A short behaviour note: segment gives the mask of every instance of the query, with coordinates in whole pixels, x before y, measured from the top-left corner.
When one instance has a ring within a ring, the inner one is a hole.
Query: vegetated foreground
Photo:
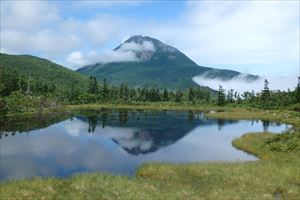
[[[299,131],[291,131],[280,135],[276,135],[269,133],[249,133],[233,141],[233,145],[238,148],[258,156],[261,160],[253,162],[235,162],[233,163],[219,162],[179,164],[163,163],[151,163],[141,166],[138,170],[135,177],[131,178],[123,176],[102,174],[104,173],[82,174],[63,179],[51,178],[38,178],[9,182],[0,184],[1,188],[0,195],[1,199],[100,199],[142,199],[146,198],[165,199],[186,199],[213,198],[230,199],[239,198],[271,199],[278,198],[297,199],[300,195],[300,132]]]

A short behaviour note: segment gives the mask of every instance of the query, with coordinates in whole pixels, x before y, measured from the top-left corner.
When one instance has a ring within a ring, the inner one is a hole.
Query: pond
[[[256,160],[257,158],[233,147],[231,143],[233,139],[239,137],[247,132],[268,131],[279,133],[287,129],[288,125],[258,120],[226,120],[207,118],[204,113],[187,111],[182,112],[172,111],[114,110],[102,110],[100,111],[82,113],[74,116],[59,117],[48,119],[37,118],[31,121],[3,122],[0,126],[0,154],[1,158],[0,169],[1,181],[41,176],[48,176],[63,177],[82,172],[106,172],[116,174],[133,175],[137,167],[146,162],[168,162],[181,163],[203,161],[247,161]]]

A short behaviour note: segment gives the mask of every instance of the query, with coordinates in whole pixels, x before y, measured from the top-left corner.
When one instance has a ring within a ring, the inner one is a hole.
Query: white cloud
[[[155,47],[153,43],[150,41],[143,41],[142,43],[128,42],[122,44],[119,50],[120,51],[125,51],[123,52],[128,51],[155,51]]]
[[[101,63],[122,62],[136,62],[141,61],[141,58],[138,58],[136,54],[137,51],[155,51],[155,48],[152,42],[148,41],[145,41],[140,44],[140,43],[131,42],[127,43],[123,43],[120,47],[120,48],[114,51],[108,51],[100,53],[95,52],[93,51],[86,53],[79,51],[72,52],[67,58],[66,60],[69,65],[73,68],[75,69],[83,66],[97,63]]]
[[[131,52],[126,54],[106,51],[118,45],[117,42],[126,36],[142,34],[157,38],[181,50],[200,65],[213,67],[224,68],[255,74],[279,74],[287,75],[296,71],[299,66],[300,43],[299,38],[299,1],[191,1],[182,15],[163,21],[138,19],[139,14],[133,13],[134,18],[124,17],[124,12],[109,12],[112,7],[116,8],[121,2],[97,2],[93,1],[73,2],[66,7],[60,2],[34,1],[6,1],[1,3],[1,52],[30,53],[36,53],[55,60],[59,59],[73,62],[73,66],[80,63],[87,63],[87,59],[103,60],[109,62],[116,60],[136,60]],[[79,49],[83,58],[78,60],[71,59],[70,55]],[[89,14],[89,10],[101,9],[97,14]],[[151,49],[151,44],[144,43],[144,48]],[[131,5],[130,1],[123,4],[123,0],[121,5]],[[75,7],[79,9],[73,12],[68,12]],[[142,48],[134,44],[130,48]],[[78,12],[86,12],[86,15],[79,15]],[[93,53],[101,51],[105,53]]]
[[[153,145],[153,139],[149,137],[148,138],[144,137],[149,135],[147,131],[143,130],[140,130],[136,128],[122,128],[110,127],[106,127],[103,131],[103,135],[105,135],[117,142],[120,146],[124,149],[132,150],[137,149],[144,151],[150,150]]]
[[[86,22],[82,27],[88,38],[91,40],[92,44],[96,46],[108,41],[111,37],[117,33],[118,29],[118,21],[112,17],[107,15],[103,15],[101,16],[97,16],[97,17]]]
[[[28,29],[30,30],[38,28],[46,22],[50,22],[57,21],[59,17],[58,9],[46,1],[1,1],[1,28],[8,29]]]
[[[126,23],[122,19],[106,14],[101,14],[103,15],[98,15],[88,19],[84,20],[70,17],[71,18],[66,19],[59,24],[58,25],[58,33],[65,34],[72,34],[79,38],[83,45],[81,46],[86,46],[91,49],[98,49],[110,40],[118,35],[118,29],[123,27]]]
[[[65,123],[65,127],[64,125],[63,127],[66,133],[70,135],[70,136],[77,137],[81,136],[85,134],[86,134],[88,127],[86,123],[82,121],[76,119],[75,118],[76,122],[75,124],[74,122],[69,120],[64,122]]]
[[[155,47],[153,43],[149,41],[144,41],[142,44],[142,48],[147,51],[155,51]]]
[[[101,63],[122,62],[135,62],[139,61],[139,60],[134,52],[130,51],[122,52],[124,51],[107,51],[103,53],[99,53],[95,52],[92,51],[87,53],[83,53],[82,51],[76,51],[74,52],[73,52],[68,56],[66,60],[70,67],[74,69],[88,65],[97,63]]]
[[[224,68],[257,74],[274,74],[283,73],[290,74],[294,69],[299,67],[299,28],[299,1],[226,1],[222,2],[218,1],[191,1],[184,15],[167,23],[153,24],[150,26],[145,26],[143,34],[148,34],[167,42],[182,51],[200,65]]]
[[[80,66],[83,66],[88,64],[88,61],[84,57],[81,51],[76,51],[74,52],[73,52],[68,56],[66,60],[67,60],[67,62],[73,67],[71,68],[76,68]]]
[[[103,63],[118,62],[136,62],[140,60],[137,58],[135,53],[131,51],[108,51],[101,55],[98,61],[99,62]]]
[[[193,78],[193,81],[202,86],[207,86],[215,90],[218,90],[220,85],[227,91],[231,89],[233,89],[238,92],[242,93],[246,91],[251,91],[260,92],[263,88],[264,84],[264,80],[267,79],[269,83],[269,88],[272,90],[285,90],[285,91],[289,89],[294,90],[297,84],[297,75],[291,76],[268,76],[260,77],[258,80],[249,82],[245,81],[245,76],[243,75],[236,77],[235,78],[228,81],[224,81],[219,79],[207,79],[204,74],[201,76],[197,76]]]
[[[42,30],[38,32],[37,32],[33,35],[30,38],[33,45],[33,48],[37,50],[37,51],[41,51],[48,54],[54,55],[69,51],[69,49],[75,48],[78,47],[80,42],[78,38],[74,35],[66,33],[65,34],[59,33],[54,32],[56,31],[50,30]]]
[[[8,30],[1,30],[0,35],[1,41],[1,53],[3,49],[8,52],[12,51],[15,52],[19,52],[28,50],[28,44],[26,39],[28,39],[29,35],[24,33],[22,35],[22,33],[18,31]]]
[[[140,51],[142,50],[142,46],[139,44],[134,42],[130,42],[128,43],[123,43],[120,48],[121,51]]]
[[[58,33],[50,29],[46,29],[38,31],[32,32],[9,30],[5,30],[1,31],[1,52],[5,52],[3,50],[7,52],[23,53],[29,52],[36,51],[43,54],[47,57],[48,56],[53,56],[62,54],[69,51],[69,49],[75,48],[79,46],[80,42],[78,38],[75,35]]]
[[[9,50],[6,49],[1,47],[0,50],[1,53],[8,54],[18,54],[16,52]]]
[[[22,2],[18,1],[6,2],[3,6],[1,1],[1,32],[0,36],[1,52],[14,52],[17,54],[30,54],[35,53],[49,59],[65,57],[69,54],[77,49],[90,49],[89,51],[93,51],[92,49],[101,49],[101,45],[103,45],[117,34],[117,27],[121,28],[123,26],[121,22],[122,20],[112,16],[104,14],[94,16],[85,20],[70,17],[66,18],[63,17],[55,3],[43,1],[28,1]],[[20,8],[20,12],[16,11]]]

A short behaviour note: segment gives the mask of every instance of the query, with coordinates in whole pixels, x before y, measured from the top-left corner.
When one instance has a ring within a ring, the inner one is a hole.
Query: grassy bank
[[[225,106],[209,105],[198,105],[178,103],[166,102],[158,102],[154,103],[140,102],[141,103],[121,104],[110,103],[98,104],[90,104],[68,105],[64,105],[56,107],[49,108],[41,110],[34,110],[25,112],[9,113],[4,117],[9,118],[20,118],[33,116],[38,115],[46,115],[54,113],[68,113],[70,114],[75,113],[75,114],[83,110],[89,110],[112,109],[125,109],[148,110],[165,110],[186,111],[190,110],[195,111],[201,111],[206,112],[209,117],[224,119],[256,119],[269,120],[277,122],[289,123],[295,126],[299,126],[300,122],[300,113],[295,111],[283,110],[262,110],[255,108],[241,107],[237,107],[229,105]]]
[[[227,109],[221,112],[211,113],[207,113],[207,116],[212,118],[225,119],[258,119],[284,123],[293,125],[294,127],[298,127],[299,129],[300,123],[300,114],[299,112],[284,110],[263,110],[255,109],[235,108],[227,108]]]
[[[122,176],[116,176],[99,173],[92,173],[77,175],[65,179],[49,178],[38,178],[15,181],[0,184],[0,199],[144,199],[148,198],[159,199],[240,199],[248,198],[253,199],[272,199],[276,198],[297,199],[300,195],[300,134],[299,130],[293,133],[285,134],[279,136],[269,133],[249,133],[233,141],[235,147],[258,156],[261,160],[250,162],[209,162],[182,164],[160,163],[151,163],[141,166],[134,177],[130,178]],[[160,105],[156,104],[146,105],[124,105],[106,104],[104,105],[78,105],[66,106],[61,110],[68,113],[75,113],[81,110],[108,109],[134,109],[169,110],[192,110],[205,111],[209,117],[236,119],[261,119],[289,123],[299,128],[300,123],[299,113],[287,111],[265,111],[254,109],[246,109],[242,108],[175,105]]]
[[[46,127],[52,123],[60,121],[78,115],[92,115],[101,113],[101,110],[106,109],[119,109],[123,110],[126,109],[156,111],[166,110],[181,111],[194,111],[205,112],[207,116],[212,118],[235,119],[260,119],[291,124],[295,127],[300,126],[300,114],[299,112],[283,110],[270,110],[270,111],[251,108],[241,108],[226,106],[223,107],[211,105],[194,105],[188,104],[166,103],[140,103],[136,104],[127,105],[123,104],[93,104],[71,105],[58,106],[46,109],[27,112],[15,113],[10,113],[4,117],[0,117],[0,138],[1,136],[1,131],[4,133],[11,131],[26,131],[34,129]]]
[[[205,105],[178,104],[174,103],[173,104],[167,103],[146,103],[144,104],[134,104],[130,105],[120,104],[93,104],[73,105],[69,105],[65,106],[65,109],[70,112],[74,112],[82,110],[113,109],[124,109],[157,110],[166,110],[185,111],[189,110],[196,111],[201,111],[206,112],[206,115],[211,118],[226,119],[258,119],[284,123],[292,125],[295,127],[300,127],[300,113],[295,111],[283,110],[262,110],[254,108],[243,108],[227,106]]]
[[[300,196],[300,192],[299,188],[300,184],[300,144],[298,143],[288,150],[280,147],[276,149],[272,148],[273,145],[284,144],[282,141],[289,142],[295,140],[299,142],[300,133],[298,132],[291,136],[284,136],[279,139],[274,135],[270,133],[251,133],[244,136],[233,141],[233,145],[239,148],[259,156],[262,160],[251,162],[242,162],[228,163],[222,162],[200,163],[184,164],[152,163],[141,166],[138,170],[135,177],[131,178],[126,177],[101,174],[83,174],[64,179],[49,178],[14,181],[0,184],[1,190],[1,199],[115,199],[142,199],[146,198],[163,199],[229,199],[240,199],[244,198],[257,199],[273,199],[277,197],[288,199],[296,199]]]
[[[71,105],[67,105],[65,108],[72,111],[76,110],[91,109],[89,110],[100,109],[128,109],[147,110],[188,110],[203,111],[207,112],[212,110],[221,111],[228,110],[231,108],[227,107],[222,107],[211,105],[195,105],[187,104],[169,103],[165,103],[161,102],[163,103],[146,103],[126,104],[91,104]]]
[[[213,105],[201,105],[181,104],[169,102],[153,103],[146,103],[139,102],[141,103],[121,104],[114,103],[94,104],[89,104],[67,105],[63,105],[55,107],[47,108],[40,110],[35,110],[20,112],[12,112],[8,113],[4,116],[0,116],[0,119],[6,118],[10,118],[19,119],[37,116],[38,115],[50,115],[54,113],[71,114],[77,114],[83,111],[89,111],[105,109],[124,109],[147,110],[168,110],[183,111],[190,110],[208,112],[212,110],[217,111],[227,111],[231,109],[230,107],[221,107]]]

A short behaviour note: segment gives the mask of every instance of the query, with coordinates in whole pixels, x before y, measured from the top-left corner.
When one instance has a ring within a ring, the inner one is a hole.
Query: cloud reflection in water
[[[183,162],[202,161],[218,161],[255,160],[256,158],[232,147],[231,142],[234,138],[250,131],[263,131],[267,126],[270,131],[279,132],[285,129],[285,125],[254,121],[243,120],[235,121],[208,119],[200,113],[178,113],[169,111],[157,113],[126,113],[126,119],[120,119],[116,115],[121,114],[117,112],[87,117],[81,116],[63,121],[45,128],[31,131],[13,136],[4,137],[0,138],[1,158],[1,180],[16,179],[38,176],[67,176],[77,172],[87,172],[98,171],[128,174],[133,174],[135,170],[141,163],[151,161]],[[125,116],[124,112],[121,117]]]

